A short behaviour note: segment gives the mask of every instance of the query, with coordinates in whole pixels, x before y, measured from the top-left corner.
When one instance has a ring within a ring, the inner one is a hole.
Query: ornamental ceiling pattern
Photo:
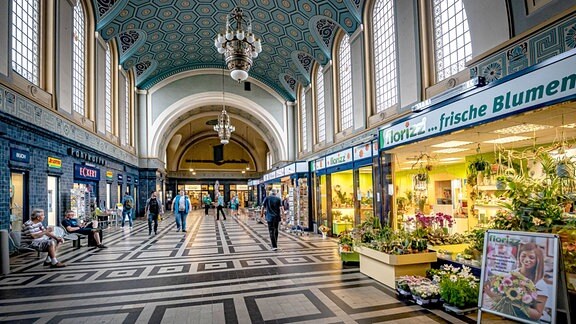
[[[294,61],[292,52],[303,52],[321,64],[327,64],[334,36],[339,27],[349,34],[353,33],[361,23],[354,9],[362,6],[364,1],[352,0],[150,0],[92,0],[95,8],[98,30],[105,40],[115,38],[120,47],[121,63],[124,69],[136,69],[138,77],[136,81],[139,88],[148,89],[164,79],[177,73],[202,68],[224,68],[223,55],[218,54],[214,46],[214,39],[217,34],[224,31],[225,16],[236,6],[241,7],[252,19],[254,33],[262,39],[263,49],[250,71],[251,76],[269,86],[290,101],[295,99],[290,87],[286,89],[286,80],[280,76],[290,75],[294,81],[308,84],[310,77],[302,73],[310,68],[306,66],[302,70],[303,61]],[[318,23],[313,25],[311,30],[310,21]]]

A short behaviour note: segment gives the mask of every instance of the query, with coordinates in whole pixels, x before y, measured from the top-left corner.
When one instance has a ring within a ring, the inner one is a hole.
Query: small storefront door
[[[28,172],[12,171],[10,179],[10,221],[12,229],[16,231],[20,231],[24,222],[28,220],[29,211],[28,210]]]
[[[48,205],[47,207],[48,225],[58,225],[58,215],[60,215],[59,208],[60,205],[59,200],[60,195],[59,190],[59,178],[54,176],[48,176],[47,183]]]

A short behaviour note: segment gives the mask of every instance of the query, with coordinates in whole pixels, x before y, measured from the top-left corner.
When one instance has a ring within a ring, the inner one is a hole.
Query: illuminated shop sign
[[[576,73],[573,73],[576,62],[576,54],[531,71],[514,79],[487,88],[460,100],[448,104],[440,108],[419,115],[386,128],[380,130],[380,149],[385,149],[417,141],[425,138],[503,118],[508,115],[522,112],[531,109],[541,107],[551,102],[560,102],[576,96]]]
[[[100,179],[100,170],[96,168],[94,168],[87,166],[78,164],[74,164],[74,177],[77,179],[92,180],[99,181]]]
[[[61,169],[62,167],[62,160],[57,158],[52,157],[48,157],[47,161],[50,168]]]
[[[326,156],[326,165],[327,167],[331,167],[349,162],[352,162],[353,153],[352,152],[352,148],[350,148],[345,150]]]

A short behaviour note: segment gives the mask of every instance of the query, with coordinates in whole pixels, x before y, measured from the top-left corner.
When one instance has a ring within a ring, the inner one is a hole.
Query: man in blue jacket
[[[182,232],[186,232],[186,219],[190,209],[190,198],[186,195],[184,190],[181,190],[178,195],[174,198],[172,208],[174,212],[176,223],[177,229],[177,233],[182,228]]]

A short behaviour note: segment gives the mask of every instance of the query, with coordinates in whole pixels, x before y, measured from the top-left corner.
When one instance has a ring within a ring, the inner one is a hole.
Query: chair
[[[54,230],[57,231],[55,235],[60,236],[65,240],[72,240],[73,246],[73,247],[78,248],[82,247],[81,240],[81,239],[86,238],[86,235],[77,233],[69,233],[64,226],[54,226]],[[59,233],[64,233],[61,235],[57,233]]]
[[[30,247],[25,247],[20,245],[21,239],[21,233],[12,231],[9,234],[9,244],[13,246],[14,248],[15,254],[25,253],[36,252],[37,254],[37,258],[40,259],[41,255],[41,251],[34,249]]]

